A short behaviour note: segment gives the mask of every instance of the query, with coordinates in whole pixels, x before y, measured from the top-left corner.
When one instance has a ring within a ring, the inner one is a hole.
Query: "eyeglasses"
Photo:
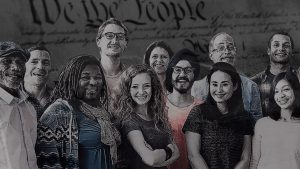
[[[126,38],[125,33],[119,33],[107,32],[103,35],[109,40],[111,40],[116,37],[118,38],[116,39],[123,40]]]
[[[232,51],[236,48],[232,45],[224,46],[225,45],[221,45],[219,46],[215,49],[212,50],[212,52],[224,52],[225,50],[226,49],[231,52]]]
[[[173,69],[173,73],[177,74],[181,74],[181,72],[185,72],[183,73],[187,75],[193,73],[194,68],[190,67],[186,67],[184,68],[176,66],[174,66]]]

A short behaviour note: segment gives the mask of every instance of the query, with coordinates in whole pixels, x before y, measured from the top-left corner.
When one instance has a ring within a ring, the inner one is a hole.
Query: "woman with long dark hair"
[[[130,169],[152,169],[156,168],[166,169],[166,166],[170,164],[179,157],[179,152],[177,147],[173,142],[170,125],[168,121],[164,98],[161,86],[157,76],[153,69],[149,66],[144,64],[145,65],[137,65],[129,67],[121,76],[118,90],[115,103],[116,111],[119,116],[119,120],[121,124],[123,140],[122,144],[125,144],[126,149],[124,150],[127,158]]]
[[[209,85],[209,95],[205,103],[195,106],[191,111],[183,128],[186,138],[190,163],[193,169],[247,169],[249,166],[251,147],[251,140],[252,128],[249,113],[244,110],[241,91],[241,80],[239,75],[236,71],[234,67],[227,63],[220,62],[215,64],[214,64],[207,77]]]
[[[258,120],[255,126],[255,134],[254,132],[252,155],[250,169],[299,169],[300,167],[300,122],[300,85],[298,79],[295,77],[285,73],[279,73],[274,79],[272,84],[271,93],[273,97],[269,100],[272,107],[269,116]]]
[[[66,168],[103,169],[112,169],[117,157],[117,145],[120,141],[120,134],[112,124],[110,115],[107,111],[107,88],[103,72],[99,61],[94,56],[86,55],[80,55],[72,59],[62,71],[59,77],[58,83],[53,92],[51,98],[53,102],[46,110],[42,116],[39,123],[38,142],[38,164],[40,168]]]
[[[155,71],[158,77],[160,82],[163,87],[164,92],[166,92],[165,88],[164,87],[164,83],[166,78],[166,74],[167,66],[169,62],[173,56],[173,52],[169,45],[166,42],[162,41],[155,41],[148,46],[144,55],[144,64],[146,64],[152,67]]]

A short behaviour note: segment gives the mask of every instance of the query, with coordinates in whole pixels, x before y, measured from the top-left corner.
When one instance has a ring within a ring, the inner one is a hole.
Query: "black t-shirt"
[[[196,106],[192,109],[187,119],[183,128],[183,132],[189,131],[201,134],[201,146],[200,153],[204,159],[206,163],[210,169],[233,169],[235,165],[239,162],[242,153],[244,140],[244,135],[251,135],[253,131],[251,123],[250,118],[247,112],[242,112],[238,114],[233,115],[229,113],[224,115],[218,110],[216,106],[211,105],[204,103],[204,104]]]
[[[130,169],[154,169],[152,168],[159,169],[166,169],[166,167],[153,167],[146,165],[136,151],[135,151],[130,143],[127,139],[127,137],[128,133],[134,130],[138,130],[142,132],[143,135],[145,140],[152,148],[153,149],[162,149],[166,147],[171,142],[168,134],[167,133],[162,131],[155,128],[155,125],[153,121],[148,121],[143,119],[138,115],[134,114],[131,119],[123,123],[122,130],[122,134],[124,139],[125,149],[127,157],[127,159]]]

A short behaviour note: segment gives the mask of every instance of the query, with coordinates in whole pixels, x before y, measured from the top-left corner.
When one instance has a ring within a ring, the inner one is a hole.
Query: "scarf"
[[[119,143],[120,145],[121,139],[120,134],[118,130],[116,128],[111,121],[110,116],[110,115],[105,109],[101,108],[97,108],[90,105],[82,101],[81,102],[79,109],[89,118],[97,120],[97,121],[101,128],[101,142],[109,146],[110,148],[110,150],[111,158],[114,165],[117,161],[117,147]]]

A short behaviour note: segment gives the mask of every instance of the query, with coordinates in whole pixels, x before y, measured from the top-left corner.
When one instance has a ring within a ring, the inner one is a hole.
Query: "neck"
[[[270,67],[270,72],[274,75],[278,75],[278,74],[283,72],[287,72],[290,66],[289,63],[283,64],[282,64],[271,62]]]
[[[135,113],[141,116],[145,119],[149,120],[150,118],[147,111],[148,109],[148,104],[143,104],[145,105],[137,105],[135,109]]]
[[[32,96],[36,98],[38,98],[40,96],[41,92],[45,86],[45,84],[30,84],[25,82],[24,85],[24,87],[27,93],[28,93]]]
[[[281,119],[285,121],[291,121],[292,109],[281,109]]]
[[[162,74],[157,74],[157,75],[162,86],[164,87],[164,82],[166,78],[166,74],[164,73],[160,73]]]
[[[101,64],[104,70],[104,73],[109,76],[113,76],[118,74],[121,70],[121,64],[120,57],[111,56],[101,55]]]
[[[89,100],[83,100],[84,102],[93,107],[99,107],[99,100],[95,99],[91,99]]]
[[[169,101],[174,105],[178,107],[186,107],[190,105],[194,102],[194,98],[191,95],[191,89],[190,89],[185,93],[184,94],[180,93],[175,89],[173,87],[173,92],[167,96]]]
[[[226,102],[219,102],[221,103],[217,103],[217,106],[219,110],[222,114],[227,114],[228,112],[228,107]]]

